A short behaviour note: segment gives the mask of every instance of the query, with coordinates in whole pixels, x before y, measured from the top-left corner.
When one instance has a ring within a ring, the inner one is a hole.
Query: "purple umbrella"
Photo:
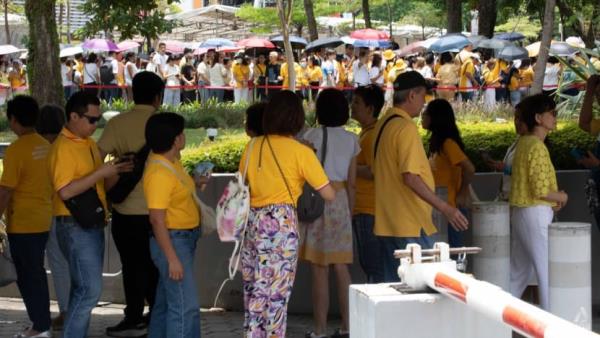
[[[109,40],[105,39],[90,39],[92,40],[87,40],[82,44],[82,48],[87,50],[102,51],[118,51],[120,50],[118,46],[113,42]]]

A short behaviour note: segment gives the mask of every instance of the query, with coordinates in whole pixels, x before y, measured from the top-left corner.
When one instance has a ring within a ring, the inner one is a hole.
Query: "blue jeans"
[[[198,85],[200,86],[199,90],[199,94],[200,102],[204,104],[207,103],[207,102],[209,98],[209,89],[205,88],[201,88],[207,84],[203,81],[198,81]]]
[[[217,102],[223,102],[224,96],[224,89],[210,89],[209,94],[210,92],[210,98],[212,98],[216,99]]]
[[[420,245],[424,249],[430,249],[433,245],[433,240],[422,231],[420,237],[393,237],[377,236],[378,240],[379,240],[382,254],[383,268],[383,282],[387,283],[400,281],[397,270],[401,262],[393,256],[395,250],[405,249],[407,244],[415,243]]]
[[[167,105],[176,106],[180,104],[181,94],[180,89],[167,88],[164,90],[163,105]]]
[[[66,314],[68,307],[70,284],[69,265],[59,246],[57,235],[55,217],[53,219],[46,246],[46,255],[54,284],[54,288],[60,312]]]
[[[374,234],[373,230],[374,226],[374,215],[366,214],[358,214],[353,216],[353,230],[356,241],[356,246],[360,265],[367,277],[367,283],[379,283],[383,281],[383,270],[380,245],[378,238]]]
[[[522,94],[520,90],[512,90],[514,91],[510,91],[510,98],[511,104],[514,108],[521,100],[521,94]]]
[[[193,230],[170,230],[169,234],[172,245],[184,269],[182,281],[175,281],[169,278],[169,264],[165,255],[160,248],[155,238],[150,237],[150,250],[152,259],[159,272],[159,278],[154,305],[152,309],[148,335],[149,338],[200,338],[200,316],[196,282],[193,276],[193,264],[197,240],[201,234],[197,227]]]
[[[464,231],[458,231],[454,229],[450,223],[448,223],[447,227],[448,239],[448,243],[451,248],[462,247],[464,246]],[[469,217],[469,210],[464,208],[459,208],[460,212],[466,217]]]
[[[469,101],[473,99],[474,93],[475,92],[460,92],[460,95],[463,102]]]
[[[56,229],[59,245],[69,264],[69,270],[71,278],[71,285],[68,310],[64,326],[63,338],[86,338],[91,316],[91,312],[100,298],[102,290],[102,279],[104,248],[105,242],[104,229],[85,229],[81,227],[70,217],[64,217],[58,216],[56,220]]]

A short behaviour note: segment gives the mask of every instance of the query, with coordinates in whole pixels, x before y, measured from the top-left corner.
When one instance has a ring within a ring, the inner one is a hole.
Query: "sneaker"
[[[116,325],[106,329],[106,335],[113,337],[141,337],[147,334],[147,326],[145,322],[132,323],[126,319],[124,319]]]
[[[32,335],[30,334],[31,330],[30,328],[26,328],[25,330],[13,336],[15,338],[51,338],[52,334],[50,330],[46,331],[36,334]]]
[[[331,336],[331,338],[349,338],[349,332],[342,332],[341,328],[337,328]]]

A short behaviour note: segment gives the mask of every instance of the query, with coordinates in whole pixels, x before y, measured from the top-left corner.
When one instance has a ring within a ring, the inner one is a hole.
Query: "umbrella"
[[[354,31],[350,34],[350,37],[355,39],[362,40],[389,40],[390,36],[388,32],[386,32],[378,30],[367,28],[369,29],[362,29]]]
[[[292,35],[290,35],[289,38],[291,44],[293,49],[300,49],[304,48],[307,44],[306,40],[300,37]],[[276,45],[282,47],[283,49],[283,37],[284,36],[280,35],[269,40],[272,42]]]
[[[340,38],[344,44],[348,44],[353,45],[356,39],[354,39],[348,36],[343,36]]]
[[[183,42],[178,41],[174,40],[167,40],[165,41],[160,41],[160,42],[165,44],[166,50],[166,51],[170,53],[177,54],[183,53],[185,47]]]
[[[75,56],[73,55],[82,54],[83,52],[83,50],[81,46],[75,46],[73,47],[68,47],[61,50],[60,49],[59,57],[63,58],[64,57]]]
[[[511,44],[512,43],[506,40],[502,40],[497,38],[493,38],[491,39],[486,39],[479,42],[476,48],[495,49],[495,50],[502,49],[507,46]]]
[[[131,49],[136,49],[140,47],[140,45],[139,43],[132,40],[124,40],[126,41],[119,42],[117,45],[120,51],[130,50]]]
[[[509,33],[501,33],[494,36],[495,38],[503,40],[512,41],[516,41],[524,39],[525,37],[522,33],[516,32],[511,32]]]
[[[235,43],[232,41],[228,39],[222,38],[210,38],[200,43],[199,48],[208,48],[213,49],[221,47],[235,47]]]
[[[565,42],[554,42],[553,44],[552,42],[549,52],[549,54],[557,56],[569,56],[576,53],[578,50],[572,46]]]
[[[101,51],[107,52],[108,51],[118,51],[119,47],[112,41],[107,39],[89,39],[91,40],[86,40],[81,46],[82,48],[86,50]]]
[[[520,60],[529,58],[529,55],[528,50],[522,47],[517,46],[513,45],[509,45],[505,47],[498,53],[497,57],[504,60],[509,61]]]
[[[329,48],[335,48],[345,43],[344,42],[344,41],[337,37],[324,37],[326,38],[321,38],[313,41],[306,45],[305,50],[306,51],[308,52],[314,49]]]
[[[418,41],[409,44],[403,47],[397,52],[398,56],[404,56],[413,54],[425,51],[428,49],[424,45],[426,41]]]
[[[276,47],[273,43],[266,39],[258,38],[247,38],[249,39],[244,39],[237,42],[236,45],[240,47],[243,47],[247,49],[254,48],[269,48],[273,49]]]
[[[0,45],[0,55],[3,55],[16,53],[21,51],[20,49],[12,45]]]
[[[585,42],[579,37],[571,36],[566,39],[565,42],[574,47],[579,48],[586,48]]]
[[[469,36],[468,39],[475,49],[476,48],[477,48],[479,43],[482,41],[487,39],[487,37],[480,35],[475,35],[473,36]]]
[[[363,48],[386,48],[390,46],[392,44],[388,41],[384,40],[360,40],[358,39],[354,41],[354,47]]]
[[[430,50],[437,53],[441,53],[449,51],[454,50],[460,49],[470,44],[470,42],[467,37],[461,34],[448,34],[441,37],[430,46]]]

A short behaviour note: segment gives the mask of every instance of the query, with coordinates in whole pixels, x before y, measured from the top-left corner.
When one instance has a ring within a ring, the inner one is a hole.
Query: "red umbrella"
[[[357,30],[351,33],[349,37],[360,40],[387,40],[391,39],[389,33],[382,31],[371,29],[360,29],[362,30]]]
[[[264,39],[253,37],[254,38],[249,38],[241,40],[236,43],[237,46],[247,48],[275,48],[275,46],[271,41]]]

